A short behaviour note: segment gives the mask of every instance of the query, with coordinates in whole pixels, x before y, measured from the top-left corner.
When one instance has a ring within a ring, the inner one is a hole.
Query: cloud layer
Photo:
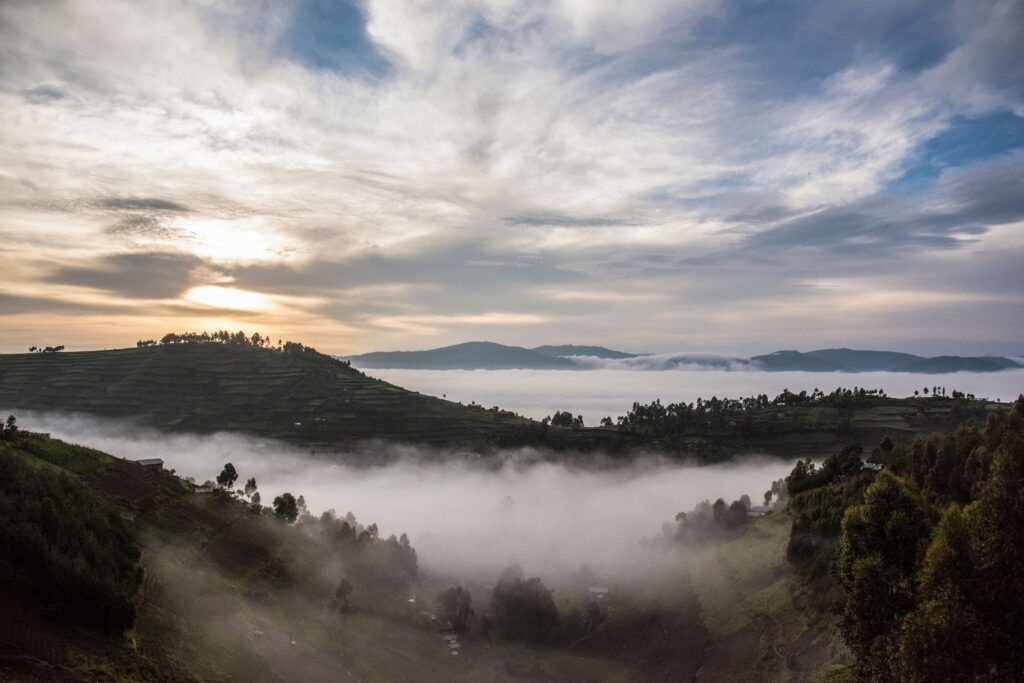
[[[0,336],[5,351],[55,338],[72,346],[123,345],[173,327],[256,327],[343,353],[488,338],[511,343],[602,342],[657,350],[715,346],[761,351],[779,346],[872,343],[904,348],[937,336],[996,344],[1022,338],[1024,279],[1012,264],[1024,251],[1024,51],[1018,38],[1024,10],[1017,0],[747,3],[731,0],[637,3],[522,0],[194,3],[183,0],[15,2],[0,5],[0,233],[10,265],[0,276],[0,302],[9,320]],[[240,289],[220,304],[189,294],[200,286]],[[230,307],[256,295],[268,304],[257,311]]]

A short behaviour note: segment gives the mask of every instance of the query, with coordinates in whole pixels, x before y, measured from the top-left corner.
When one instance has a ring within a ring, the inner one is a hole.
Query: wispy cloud
[[[180,304],[191,287],[224,285],[303,301],[280,324],[329,349],[346,352],[396,344],[411,330],[439,342],[462,340],[468,320],[507,342],[650,340],[642,346],[667,349],[698,334],[702,343],[737,344],[757,333],[786,344],[791,333],[823,337],[844,324],[824,289],[805,307],[806,283],[827,273],[884,272],[888,286],[904,292],[902,313],[918,321],[907,335],[1020,338],[1024,328],[994,302],[981,330],[950,330],[950,315],[932,314],[924,294],[947,286],[929,277],[936,259],[975,291],[997,243],[1022,248],[1005,229],[1023,221],[1021,128],[1005,127],[1002,139],[972,146],[979,118],[1024,116],[1024,52],[1018,36],[1024,10],[1015,0],[806,3],[794,0],[753,6],[735,0],[539,2],[316,2],[198,4],[173,0],[21,2],[0,4],[0,235],[10,259],[40,265],[0,274],[0,287],[18,293],[37,282],[47,299],[73,304],[68,287],[135,311],[118,330],[146,319],[146,306]],[[924,148],[964,129],[951,167],[915,176]],[[1024,295],[1024,283],[1011,277],[989,285],[989,300]],[[869,301],[880,285],[866,277],[857,284]],[[880,309],[860,322],[877,328],[890,314]],[[967,312],[975,304],[947,298],[947,309]],[[25,298],[14,315],[33,315]]]

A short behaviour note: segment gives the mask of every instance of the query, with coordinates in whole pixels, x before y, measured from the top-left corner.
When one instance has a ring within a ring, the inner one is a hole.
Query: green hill
[[[475,446],[489,443],[507,428],[523,420],[416,393],[367,376],[337,360],[314,352],[294,353],[213,343],[163,345],[140,348],[68,353],[0,355],[0,405],[17,409],[84,412],[112,418],[130,418],[159,429],[207,433],[217,431],[239,432],[313,446],[342,446],[367,439],[384,438],[406,442]]]

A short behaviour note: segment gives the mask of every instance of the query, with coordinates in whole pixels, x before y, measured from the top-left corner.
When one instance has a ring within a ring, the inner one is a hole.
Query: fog
[[[885,372],[834,373],[739,371],[685,368],[660,371],[642,372],[624,369],[598,369],[587,371],[529,370],[451,370],[373,369],[369,374],[406,388],[466,403],[473,401],[488,407],[496,405],[538,420],[558,410],[567,410],[583,416],[587,425],[594,425],[604,416],[614,417],[627,413],[634,401],[691,402],[700,397],[740,397],[764,393],[774,397],[785,388],[796,391],[818,389],[828,392],[838,387],[857,386],[884,389],[890,396],[905,397],[926,386],[945,386],[950,393],[955,389],[992,399],[1011,400],[1024,391],[1024,369],[987,373],[914,374]]]
[[[424,569],[454,577],[492,577],[514,561],[530,572],[555,580],[587,563],[597,570],[620,574],[634,565],[640,539],[659,535],[663,524],[702,500],[722,497],[731,502],[746,492],[756,503],[773,480],[787,475],[793,464],[774,459],[744,459],[741,464],[706,466],[681,465],[651,456],[625,467],[586,469],[543,461],[531,450],[502,453],[503,464],[486,465],[455,453],[442,461],[414,448],[380,444],[368,447],[395,459],[387,466],[356,467],[339,464],[327,454],[311,455],[287,445],[228,434],[205,436],[169,435],[135,427],[127,423],[84,416],[15,411],[23,429],[49,432],[55,437],[93,447],[130,460],[157,456],[180,476],[192,476],[199,482],[216,477],[225,462],[233,462],[239,474],[239,483],[256,476],[264,505],[284,491],[304,496],[313,514],[332,508],[340,515],[352,510],[362,524],[377,523],[382,536],[407,532]]]

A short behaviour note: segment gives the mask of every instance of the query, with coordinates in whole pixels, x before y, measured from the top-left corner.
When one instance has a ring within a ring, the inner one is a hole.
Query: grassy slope
[[[487,442],[515,421],[486,411],[415,393],[363,375],[335,360],[319,354],[292,355],[266,350],[205,344],[73,353],[0,355],[0,405],[12,408],[87,412],[109,417],[132,417],[156,428],[200,432],[237,431],[309,445],[337,445],[381,437],[412,442],[469,445]]]
[[[184,482],[166,472],[153,475],[135,464],[89,449],[27,434],[17,445],[0,441],[0,457],[18,458],[39,467],[73,473],[105,493],[112,511],[131,519],[142,543],[145,574],[135,628],[127,639],[111,638],[47,620],[29,596],[0,588],[0,680],[166,681],[396,681],[523,680],[636,681],[622,665],[550,649],[538,649],[470,636],[465,638],[460,657],[452,657],[436,632],[417,618],[419,608],[403,599],[371,594],[357,584],[351,611],[343,615],[324,607],[342,567],[326,567],[322,549],[297,531],[284,529],[272,519],[254,516],[231,500],[193,494]],[[289,582],[279,580],[282,559]]]
[[[692,570],[693,583],[709,635],[708,649],[697,680],[739,680],[743,678],[762,681],[824,680],[846,680],[848,655],[829,616],[803,606],[801,581],[786,560],[785,553],[791,522],[788,514],[777,512],[756,520],[750,529],[740,537],[702,552]]]

